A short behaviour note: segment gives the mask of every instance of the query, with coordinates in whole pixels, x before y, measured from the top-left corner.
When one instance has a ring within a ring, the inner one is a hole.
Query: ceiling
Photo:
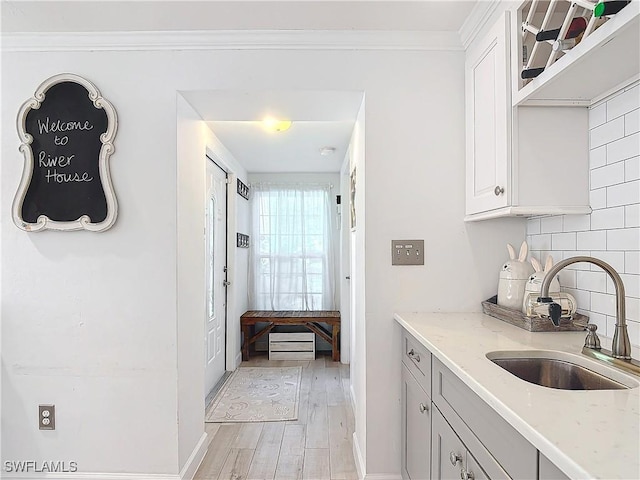
[[[363,93],[350,91],[248,91],[181,91],[183,96],[196,110],[223,144],[249,172],[338,172],[345,157],[355,121],[362,103]],[[261,121],[268,117],[291,120],[292,124],[288,130],[281,132],[267,131]],[[324,147],[334,147],[335,153],[324,156],[319,152]]]
[[[3,34],[22,32],[132,32],[238,30],[301,30],[459,32],[478,0],[348,1],[325,0],[263,1],[161,1],[9,1],[1,0],[0,5],[0,29]],[[324,92],[314,91],[282,92],[194,91],[181,93],[203,118],[222,143],[249,172],[339,172],[344,159],[363,96],[362,92]],[[293,121],[291,128],[283,132],[267,132],[259,122],[267,116]],[[333,155],[321,156],[320,149],[324,147],[334,147]]]

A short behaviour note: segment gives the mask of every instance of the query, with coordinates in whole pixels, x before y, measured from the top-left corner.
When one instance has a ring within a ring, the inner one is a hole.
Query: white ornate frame
[[[33,97],[23,104],[17,116],[17,125],[18,133],[21,143],[19,150],[23,153],[25,161],[21,181],[12,205],[12,215],[14,223],[22,230],[30,232],[41,231],[47,229],[63,231],[86,230],[98,232],[106,230],[115,223],[118,207],[111,179],[108,160],[114,149],[113,141],[117,128],[117,119],[116,112],[111,103],[102,97],[94,84],[78,75],[67,73],[63,73],[51,77],[43,82],[37,89]],[[75,82],[86,88],[89,98],[95,107],[104,109],[107,116],[107,131],[100,136],[102,144],[99,155],[99,171],[101,183],[107,201],[107,216],[102,222],[92,223],[88,215],[84,215],[73,221],[57,221],[49,219],[46,215],[40,215],[35,223],[25,222],[21,215],[23,203],[32,177],[34,165],[34,157],[31,145],[33,137],[26,132],[26,117],[30,110],[39,108],[44,100],[48,89],[61,82]]]

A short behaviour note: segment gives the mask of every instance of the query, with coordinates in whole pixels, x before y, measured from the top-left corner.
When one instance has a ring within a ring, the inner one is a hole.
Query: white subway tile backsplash
[[[562,289],[569,288],[576,288],[576,277],[577,271],[571,270],[565,268],[559,272],[559,282]]]
[[[563,222],[563,231],[569,233],[569,232],[586,231],[590,229],[590,215],[565,215]]]
[[[633,181],[607,187],[607,207],[613,207],[623,205],[627,205],[636,203],[640,203],[640,180],[636,181]]]
[[[607,102],[602,103],[589,109],[589,123],[590,129],[600,125],[604,124],[607,120]]]
[[[637,109],[625,115],[625,135],[629,135],[636,132],[640,131],[640,109]]]
[[[592,256],[601,260],[607,263],[619,273],[625,272],[625,252],[621,251],[593,251]],[[603,271],[599,266],[594,265],[590,266],[592,271],[596,271],[603,272]]]
[[[640,155],[640,133],[636,133],[629,136],[624,137],[606,145],[607,157],[607,163],[611,164],[636,156]]]
[[[640,274],[640,251],[626,251],[625,254],[625,267],[623,271],[630,274]]]
[[[551,246],[553,250],[576,250],[576,235],[575,231],[570,233],[556,233],[552,234]]]
[[[590,310],[599,313],[607,315],[615,315],[616,311],[616,300],[615,295],[595,292],[591,292],[590,296],[591,298],[591,305]]]
[[[540,218],[531,218],[527,220],[526,229],[526,234],[529,235],[539,234],[541,229]]]
[[[625,225],[625,207],[616,207],[593,211],[591,215],[591,230],[599,230],[619,228],[623,228]]]
[[[590,169],[592,169],[604,166],[607,164],[607,155],[606,144],[599,147],[591,150],[590,149],[589,157],[589,161]]]
[[[607,240],[606,231],[590,231],[588,232],[577,232],[577,249],[584,250],[607,250]]]
[[[576,289],[570,288],[566,288],[563,290],[573,296],[576,300],[577,304],[577,308],[587,311],[591,310],[591,292],[583,290]]]
[[[606,208],[607,197],[606,196],[606,187],[604,188],[596,189],[592,189],[589,194],[590,204],[591,208],[594,210]]]
[[[619,184],[625,181],[625,166],[624,162],[619,162],[617,163],[598,168],[592,169],[590,172],[590,186],[591,190],[597,189],[603,187]]]
[[[607,327],[607,316],[593,312],[586,311],[584,312],[579,312],[589,316],[589,323],[597,325],[597,334],[600,336],[608,336]]]
[[[609,250],[640,250],[640,228],[624,228],[626,229],[611,230],[606,232],[607,236],[606,242]]]
[[[635,86],[635,87],[625,91],[613,97],[606,102],[607,108],[607,120],[610,121],[635,109],[640,108],[640,86]]]
[[[545,217],[541,218],[541,233],[548,233],[563,232],[563,217],[558,215],[559,216],[553,216]]]
[[[550,252],[554,257],[558,254],[562,253],[562,259],[566,259],[571,257],[582,256],[590,256],[592,252],[588,251],[565,251],[561,252]],[[589,263],[578,262],[580,263],[574,263],[566,267],[567,269],[576,270],[591,270]]]
[[[633,205],[625,206],[625,227],[640,227],[640,204],[635,204]]]
[[[590,149],[593,149],[621,138],[624,136],[624,117],[619,117],[619,118],[594,128],[590,130]]]
[[[592,256],[608,263],[621,275],[625,286],[629,329],[632,345],[640,348],[640,82],[636,82],[592,106],[589,111],[589,139],[590,143],[589,162],[590,186],[589,198],[592,214],[538,217],[527,220],[526,232],[532,255],[544,262],[547,252],[558,260],[576,256]],[[576,263],[568,266],[559,273],[562,289],[576,298],[579,311],[590,317],[590,322],[598,325],[601,336],[612,337],[615,320],[615,288],[610,278],[601,268],[589,263]],[[602,345],[611,344],[606,337]]]
[[[627,328],[631,345],[640,345],[640,323],[633,321],[628,320],[627,324]],[[637,357],[632,355],[635,359]]]
[[[627,182],[640,179],[640,156],[631,158],[625,161],[625,180]]]
[[[626,300],[626,316],[628,320],[636,322],[640,322],[640,299],[627,297]]]
[[[625,274],[621,274],[625,290],[626,297],[640,298],[640,275]],[[611,280],[611,289],[608,285],[608,293],[615,293],[615,288]]]
[[[598,272],[590,271],[576,271],[576,287],[581,290],[587,290],[593,292],[607,293],[607,280],[606,282],[607,274],[603,271]]]
[[[551,250],[551,234],[539,234],[537,235],[531,235],[531,241],[529,247],[532,250],[543,251],[547,250]]]

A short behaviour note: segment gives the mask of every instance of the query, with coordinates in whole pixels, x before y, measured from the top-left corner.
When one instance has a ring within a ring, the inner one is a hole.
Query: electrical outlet
[[[55,405],[39,405],[39,430],[55,430]]]
[[[424,265],[424,240],[392,240],[392,265]]]

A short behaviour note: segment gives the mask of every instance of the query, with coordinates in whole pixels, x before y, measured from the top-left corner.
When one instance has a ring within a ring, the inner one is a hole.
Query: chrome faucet
[[[561,313],[561,306],[554,302],[549,295],[549,290],[551,282],[562,269],[571,264],[581,262],[585,262],[594,264],[600,267],[607,273],[614,283],[616,295],[616,317],[615,330],[612,343],[611,356],[616,359],[627,360],[631,360],[631,347],[626,323],[625,300],[625,292],[624,285],[620,276],[610,265],[599,259],[586,256],[571,257],[559,262],[548,271],[542,283],[540,299],[538,297],[538,302],[549,304],[549,316],[556,327],[558,327]],[[594,326],[592,327],[586,342],[592,346],[586,348],[598,350],[600,349],[599,341],[595,342],[593,338],[597,339]]]

